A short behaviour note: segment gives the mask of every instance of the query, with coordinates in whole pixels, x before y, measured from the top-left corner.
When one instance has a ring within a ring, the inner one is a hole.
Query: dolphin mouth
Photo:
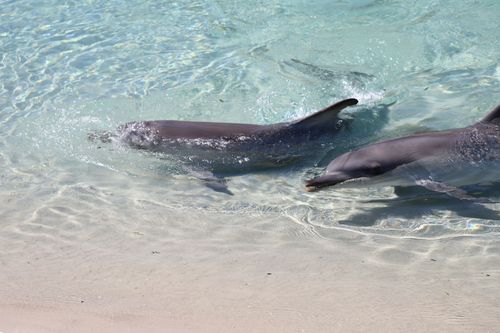
[[[323,175],[306,181],[306,191],[311,192],[313,192],[321,189],[325,187],[333,186],[338,184],[344,182],[349,179],[349,178],[344,175],[340,175],[336,174],[334,175],[330,175],[326,174],[328,175]]]
[[[370,179],[369,177],[360,177],[352,178],[346,175],[325,175],[314,178],[306,181],[306,192],[313,192],[329,187],[337,185],[349,184],[354,183],[361,183],[366,181]]]

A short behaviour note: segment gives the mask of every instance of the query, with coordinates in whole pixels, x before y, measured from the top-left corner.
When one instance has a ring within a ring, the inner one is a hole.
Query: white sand
[[[427,240],[393,238],[367,235],[336,229],[308,229],[283,217],[263,222],[259,220],[258,227],[237,220],[229,221],[217,231],[193,233],[190,239],[186,236],[154,241],[156,235],[139,232],[112,237],[106,242],[67,243],[49,247],[41,247],[36,243],[26,242],[23,248],[5,252],[0,257],[2,272],[0,276],[0,332],[199,332],[395,332],[402,331],[495,332],[500,328],[500,243],[494,235]],[[214,226],[209,220],[206,229]]]

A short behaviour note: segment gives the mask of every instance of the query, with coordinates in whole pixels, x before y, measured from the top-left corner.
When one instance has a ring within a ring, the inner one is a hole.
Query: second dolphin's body
[[[479,122],[469,127],[437,132],[422,133],[380,142],[366,146],[354,151],[346,153],[334,159],[327,167],[325,174],[307,181],[306,188],[311,191],[330,186],[367,186],[371,185],[386,186],[398,186],[419,185],[434,191],[446,193],[454,197],[469,200],[476,200],[458,187],[466,185],[484,183],[500,180],[500,107],[499,105]]]

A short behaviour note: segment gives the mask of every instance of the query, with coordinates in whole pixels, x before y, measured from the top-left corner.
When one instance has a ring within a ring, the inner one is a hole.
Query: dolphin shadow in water
[[[462,217],[469,218],[500,221],[500,213],[489,208],[480,203],[472,201],[466,201],[443,194],[435,193],[430,193],[426,189],[416,186],[411,187],[395,187],[396,198],[371,200],[363,201],[360,205],[364,203],[380,203],[384,205],[383,207],[370,207],[365,209],[361,212],[356,213],[347,220],[339,221],[339,224],[354,226],[365,227],[373,226],[381,219],[393,218],[416,219],[420,218],[438,211],[449,210]],[[500,191],[496,192],[494,197],[500,197]],[[481,196],[487,193],[480,191]]]
[[[354,87],[361,88],[366,88],[367,84],[375,79],[373,75],[355,71],[337,70],[332,70],[324,68],[292,58],[288,61],[284,61],[283,64],[301,73],[315,77],[323,81],[332,82],[347,82]]]

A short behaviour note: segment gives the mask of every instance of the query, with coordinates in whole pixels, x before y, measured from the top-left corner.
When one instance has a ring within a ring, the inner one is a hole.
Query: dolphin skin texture
[[[500,171],[498,167],[500,163],[500,104],[478,122],[468,127],[442,131],[421,133],[389,140],[381,141],[341,155],[330,162],[324,174],[306,182],[306,190],[313,191],[332,186],[339,187],[384,186],[410,186],[419,185],[433,191],[441,192],[460,199],[478,201],[482,200],[469,195],[458,186],[493,182],[500,180]]]
[[[223,176],[246,173],[257,170],[274,168],[302,162],[309,157],[322,152],[325,144],[331,144],[333,136],[345,127],[347,120],[339,118],[339,113],[347,107],[356,105],[358,100],[351,98],[336,103],[311,115],[294,121],[267,125],[232,123],[202,122],[165,120],[132,122],[119,126],[116,133],[109,133],[88,135],[92,139],[99,139],[105,142],[114,140],[134,148],[174,156],[187,172],[195,177],[206,181],[208,186],[216,191],[229,193]]]

